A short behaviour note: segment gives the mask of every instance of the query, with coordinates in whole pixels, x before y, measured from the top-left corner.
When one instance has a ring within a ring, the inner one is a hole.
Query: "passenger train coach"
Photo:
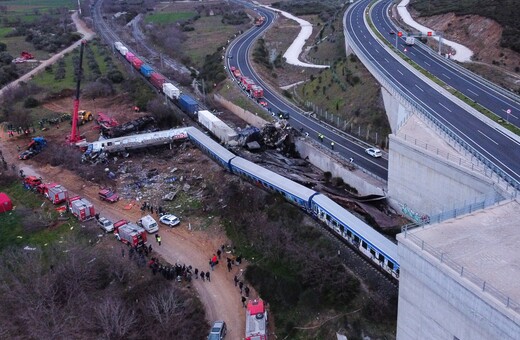
[[[379,233],[355,216],[326,196],[277,174],[254,163],[237,156],[220,145],[198,129],[189,126],[186,131],[190,140],[228,171],[247,180],[264,189],[281,195],[290,202],[300,207],[327,225],[330,229],[357,249],[381,269],[398,279],[399,275],[399,267],[397,253],[397,245]],[[131,52],[120,42],[115,42],[114,46],[118,52],[156,88],[173,102],[183,111],[192,116],[196,115],[198,111],[198,102],[182,92],[165,77],[143,62],[138,56]]]
[[[327,225],[332,231],[355,247],[382,270],[392,275],[395,279],[399,279],[399,266],[397,252],[397,245],[326,196],[240,157],[232,153],[196,128],[187,128],[188,138],[196,145],[227,170],[236,175],[247,180],[264,189],[281,195],[290,202],[300,207]]]

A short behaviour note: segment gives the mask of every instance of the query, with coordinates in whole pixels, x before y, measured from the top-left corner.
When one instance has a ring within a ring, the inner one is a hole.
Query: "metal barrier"
[[[408,232],[408,228],[403,227],[404,237],[410,240],[422,250],[431,255],[463,277],[472,283],[478,288],[490,295],[497,300],[507,308],[519,314],[520,314],[520,304],[513,300],[508,296],[478,276],[464,268],[464,267],[451,259],[446,255],[425,242],[417,236]]]

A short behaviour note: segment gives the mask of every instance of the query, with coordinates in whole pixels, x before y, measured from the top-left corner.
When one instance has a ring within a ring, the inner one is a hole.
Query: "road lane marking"
[[[390,61],[386,58],[384,58],[387,63],[390,63]]]
[[[499,145],[498,143],[485,134],[479,130],[476,130],[485,137],[489,139],[489,140],[497,145]]]
[[[428,66],[432,66],[427,62],[425,61],[424,63]]]
[[[416,84],[415,85],[416,87],[423,92],[424,92],[424,90]]]
[[[411,52],[409,53],[415,56],[415,53]]]
[[[480,96],[478,94],[473,91],[469,89],[467,89],[468,91],[477,96]]]
[[[442,74],[442,75],[449,79],[452,79],[450,77],[443,73]]]
[[[438,104],[440,105],[447,110],[447,111],[452,112],[451,110],[441,103]]]
[[[404,76],[404,75],[401,71],[397,69],[396,71],[399,73]]]

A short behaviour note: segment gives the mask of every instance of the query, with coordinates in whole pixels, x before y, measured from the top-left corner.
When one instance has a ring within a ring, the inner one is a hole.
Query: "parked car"
[[[180,223],[180,219],[174,215],[172,214],[165,214],[160,217],[159,221],[163,224],[167,225],[171,227],[178,225]]]
[[[114,226],[113,222],[108,219],[104,217],[100,217],[97,221],[97,225],[103,230],[105,231],[105,233],[113,232],[114,230]]]
[[[113,203],[117,202],[120,198],[118,194],[114,193],[112,190],[108,189],[103,189],[98,192],[100,199],[108,202]]]
[[[220,340],[224,339],[225,336],[227,331],[226,323],[223,321],[215,321],[208,336],[208,340]]]
[[[382,157],[382,151],[380,149],[376,148],[368,148],[364,150],[366,151],[365,152],[371,156],[377,158]]]
[[[279,111],[278,116],[281,119],[286,119],[286,120],[290,118],[290,114],[288,112],[284,111]]]

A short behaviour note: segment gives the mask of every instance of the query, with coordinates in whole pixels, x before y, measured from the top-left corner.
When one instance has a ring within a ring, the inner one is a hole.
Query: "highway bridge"
[[[446,90],[423,75],[401,59],[391,48],[379,40],[374,32],[370,29],[367,17],[370,1],[362,0],[350,5],[343,17],[347,50],[352,49],[383,87],[383,96],[393,134],[390,144],[388,186],[389,194],[420,209],[440,208],[441,204],[455,204],[469,200],[476,196],[490,194],[499,191],[498,196],[516,195],[520,187],[520,145],[518,137],[489,120],[450,94]],[[454,150],[459,149],[462,157],[466,157],[478,166],[482,165],[486,166],[485,178],[480,178],[469,170],[448,163],[409,143],[400,138],[400,130],[411,115],[420,116],[436,131],[439,139],[449,140]],[[467,87],[469,72],[458,72],[453,68],[448,76],[446,69],[451,61],[436,57],[432,62],[432,53],[425,53],[423,48],[415,47],[408,48],[408,54],[414,53],[415,61],[421,65],[438,65],[439,72],[445,74],[453,80],[451,86]],[[508,104],[514,105],[514,97],[505,94],[499,98],[498,94],[504,92],[483,82],[479,85],[480,102],[492,107],[498,103],[492,104],[491,99],[498,101],[513,100]],[[390,30],[396,30],[395,26],[388,26],[388,20],[381,17],[387,15],[388,11],[387,7],[373,7],[370,13],[383,35],[388,36]],[[428,200],[437,200],[437,204],[424,203]],[[482,100],[486,93],[489,100]],[[472,87],[471,91],[477,93],[477,89]],[[441,163],[444,169],[438,169]],[[402,48],[403,40],[398,47]]]

